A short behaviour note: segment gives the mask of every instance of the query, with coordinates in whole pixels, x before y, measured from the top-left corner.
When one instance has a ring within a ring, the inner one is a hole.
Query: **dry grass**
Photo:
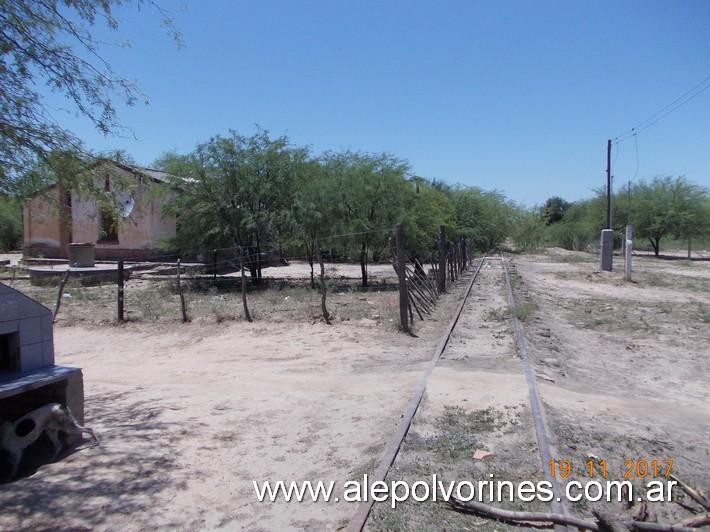
[[[321,319],[320,292],[306,287],[281,286],[248,293],[248,306],[254,319],[272,322],[299,321],[311,323]],[[140,322],[181,322],[180,301],[175,283],[171,281],[129,280],[125,287],[125,315],[127,321]],[[74,281],[66,284],[59,314],[58,325],[74,325],[79,324],[102,325],[115,323],[117,308],[115,286],[110,284],[99,286],[82,286]],[[333,291],[328,293],[327,307],[333,319],[339,321],[359,320],[364,319],[395,322],[398,311],[397,293],[391,291],[373,292]],[[197,289],[186,283],[185,294],[189,317],[194,321],[219,322],[244,319],[241,294],[238,290]],[[53,310],[56,300],[57,286],[32,286],[26,281],[17,281],[14,286]]]
[[[490,478],[491,473],[497,479],[517,482],[536,478],[535,468],[526,461],[531,457],[534,464],[535,454],[526,455],[520,460],[503,453],[485,462],[478,462],[472,459],[474,449],[482,448],[493,433],[504,433],[517,441],[528,436],[529,427],[523,421],[523,413],[519,410],[500,410],[491,408],[471,411],[455,406],[447,406],[441,415],[432,421],[429,431],[419,433],[416,424],[405,439],[403,450],[387,477],[387,481],[404,480],[411,486],[414,482],[431,480],[432,474],[445,483],[455,480],[477,481]],[[491,531],[514,530],[515,528],[451,511],[444,502],[418,502],[407,500],[392,508],[386,504],[376,504],[367,526],[373,530],[474,530]],[[499,504],[503,508],[520,509],[519,504],[505,500]],[[528,509],[543,509],[542,505],[536,502],[526,505]]]

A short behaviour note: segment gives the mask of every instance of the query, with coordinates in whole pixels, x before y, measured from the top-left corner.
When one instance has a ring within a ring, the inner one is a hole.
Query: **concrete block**
[[[13,321],[18,319],[19,315],[19,306],[16,300],[7,300],[5,301],[0,301],[0,322],[5,321]]]
[[[600,260],[600,270],[611,272],[613,264],[613,230],[609,229],[605,229],[601,231]]]
[[[22,295],[17,295],[16,300],[18,307],[18,314],[20,318],[33,317],[38,317],[51,312],[45,307],[31,299]]]
[[[77,370],[67,376],[66,395],[66,404],[79,424],[84,424],[84,399],[83,378],[83,374],[81,370]]]
[[[46,315],[41,317],[42,340],[44,341],[53,340],[53,332],[52,315]]]
[[[43,350],[43,345],[42,342],[26,346],[21,346],[21,357],[20,368],[23,373],[31,371],[45,366]]]
[[[42,331],[42,318],[38,316],[34,317],[25,318],[20,321],[20,326],[19,330],[20,336],[20,345],[23,346],[42,342],[43,338]]]
[[[44,365],[50,366],[54,364],[54,353],[53,340],[49,339],[42,342],[43,359]]]
[[[19,331],[19,321],[15,320],[9,321],[0,321],[0,334],[7,334]]]

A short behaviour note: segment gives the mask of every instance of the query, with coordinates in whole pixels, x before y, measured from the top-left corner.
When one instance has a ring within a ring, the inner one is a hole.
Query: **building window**
[[[100,222],[99,237],[98,241],[105,243],[118,242],[118,237],[116,219],[115,215],[111,210],[101,207],[101,217]]]
[[[101,206],[100,209],[100,221],[98,242],[103,243],[118,243],[118,226],[116,216],[114,210],[109,207]],[[109,177],[106,175],[104,188],[106,193],[110,193],[110,186]]]

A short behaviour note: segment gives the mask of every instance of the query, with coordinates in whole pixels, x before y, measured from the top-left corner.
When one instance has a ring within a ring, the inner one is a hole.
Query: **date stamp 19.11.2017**
[[[606,479],[611,475],[615,477],[614,473],[618,471],[619,476],[626,479],[669,478],[673,469],[674,460],[670,458],[656,459],[658,458],[625,459],[618,469],[605,459],[599,458],[590,454],[583,464],[575,464],[572,460],[564,459],[557,460],[553,459],[548,462],[549,471],[552,478],[566,479],[578,472],[590,478],[601,478]]]

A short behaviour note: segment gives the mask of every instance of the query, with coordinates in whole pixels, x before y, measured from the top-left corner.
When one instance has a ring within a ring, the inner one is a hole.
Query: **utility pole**
[[[607,177],[607,206],[606,229],[601,230],[600,251],[600,270],[605,271],[612,272],[613,252],[613,237],[611,207],[611,190],[612,186],[611,181],[611,139],[609,139],[607,145],[607,167],[606,171]]]
[[[627,186],[627,223],[631,224],[631,182],[629,179]]]
[[[607,222],[606,227],[608,229],[612,229],[611,199],[612,192],[611,175],[611,150],[612,142],[609,138],[607,145],[607,166],[606,170],[607,178],[607,214],[606,218]]]

